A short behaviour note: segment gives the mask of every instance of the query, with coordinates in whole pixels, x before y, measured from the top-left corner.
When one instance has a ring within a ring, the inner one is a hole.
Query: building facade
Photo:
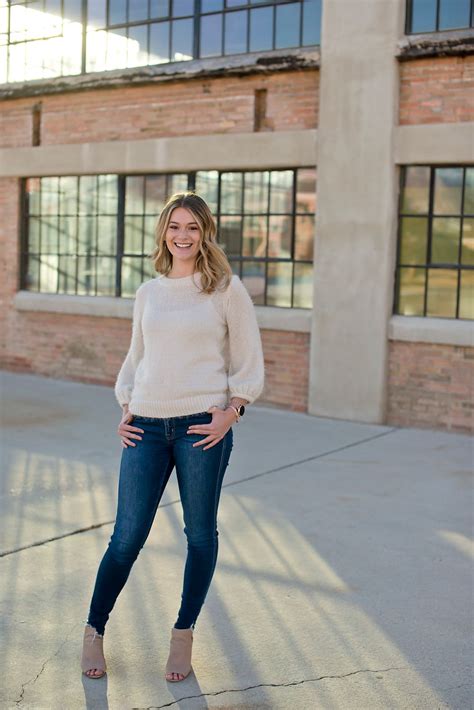
[[[154,274],[150,260],[157,214],[172,191],[194,188],[207,199],[217,218],[219,240],[255,303],[265,353],[266,383],[260,403],[321,416],[352,420],[468,432],[474,430],[474,33],[472,0],[315,0],[252,2],[234,0],[46,0],[0,3],[0,188],[2,256],[1,302],[2,368],[111,386],[129,345],[134,290]]]

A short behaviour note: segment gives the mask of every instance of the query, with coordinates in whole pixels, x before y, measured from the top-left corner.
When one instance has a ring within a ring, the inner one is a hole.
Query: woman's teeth
[[[175,245],[179,247],[180,248],[187,248],[193,245],[188,243],[186,244],[182,244],[175,242]]]

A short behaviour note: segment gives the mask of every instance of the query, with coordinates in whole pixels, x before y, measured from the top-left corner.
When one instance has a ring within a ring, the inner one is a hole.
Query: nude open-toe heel
[[[97,633],[94,627],[87,625],[84,630],[83,649],[81,663],[82,673],[87,677],[93,679],[98,679],[103,677],[106,673],[107,668],[103,650],[103,635]],[[95,669],[101,673],[96,675],[90,672]]]
[[[178,682],[185,679],[189,675],[192,670],[191,661],[192,652],[193,634],[192,628],[186,629],[178,629],[173,627],[171,631],[170,648],[170,652],[166,668],[165,676],[167,681],[172,682]],[[173,674],[180,675],[184,677],[174,679],[167,676]]]

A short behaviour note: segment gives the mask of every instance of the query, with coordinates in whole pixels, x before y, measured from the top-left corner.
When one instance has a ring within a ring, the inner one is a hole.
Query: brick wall
[[[474,55],[462,57],[458,56],[421,58],[400,63],[400,91],[399,124],[418,124],[474,121]]]
[[[316,128],[318,118],[318,93],[319,71],[303,71],[251,76],[179,81],[116,89],[104,89],[45,96],[41,99],[41,144],[46,145],[150,138],[240,132],[252,132],[254,128],[255,91],[265,89],[267,93],[263,130],[300,130]],[[0,147],[24,146],[31,145],[33,107],[39,103],[37,98],[4,101],[0,114]]]
[[[387,423],[395,425],[445,429],[450,431],[467,432],[474,432],[474,349],[468,347],[423,343],[412,343],[401,341],[391,341],[390,346],[390,358],[388,392],[389,396]]]

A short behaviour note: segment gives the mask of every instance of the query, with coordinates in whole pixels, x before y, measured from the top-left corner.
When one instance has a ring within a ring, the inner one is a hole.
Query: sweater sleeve
[[[139,286],[136,292],[133,310],[132,331],[131,341],[128,352],[118,374],[115,384],[114,390],[116,399],[121,406],[129,402],[133,391],[136,370],[144,354],[144,345],[142,327],[141,323],[143,312],[143,294]]]
[[[231,398],[238,397],[253,403],[262,393],[264,386],[264,358],[260,332],[253,303],[246,288],[238,276],[234,274],[228,289],[229,293],[227,301],[226,316],[228,330],[230,359],[228,377],[228,386]]]

